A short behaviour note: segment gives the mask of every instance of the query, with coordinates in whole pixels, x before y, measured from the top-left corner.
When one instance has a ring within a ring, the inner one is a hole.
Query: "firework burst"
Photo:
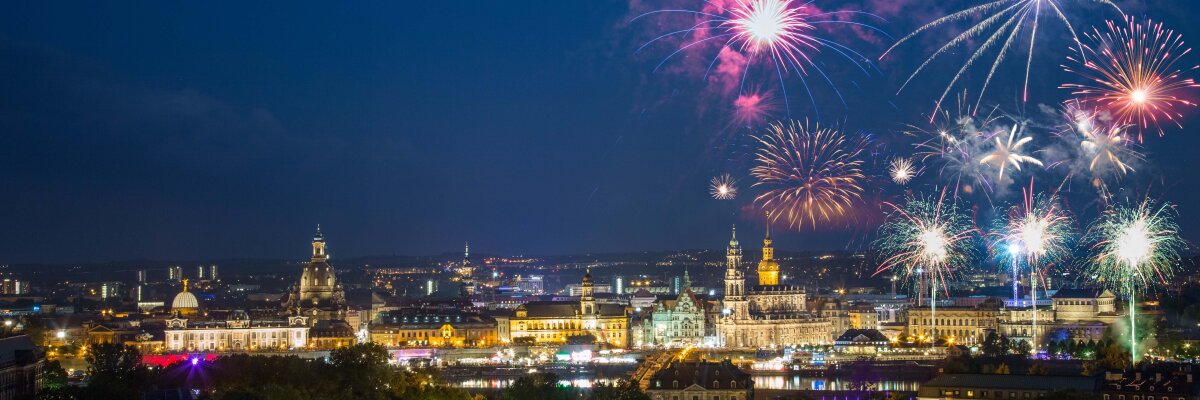
[[[894,183],[901,185],[905,185],[918,174],[911,160],[907,158],[899,157],[891,160],[889,167],[889,174]]]
[[[1003,244],[1006,250],[997,253],[1025,262],[1033,271],[1039,271],[1042,266],[1052,264],[1060,261],[1069,254],[1070,242],[1072,236],[1071,219],[1062,207],[1057,196],[1040,196],[1032,194],[1032,183],[1029,189],[1025,191],[1024,200],[1019,206],[1012,207],[1005,218],[1000,221],[1000,229],[994,234],[997,239],[996,245]]]
[[[1123,24],[1108,20],[1106,32],[1095,29],[1086,35],[1090,43],[1081,47],[1079,57],[1068,57],[1072,65],[1063,68],[1081,75],[1089,82],[1084,84],[1067,84],[1060,86],[1072,91],[1084,104],[1111,112],[1118,125],[1133,125],[1139,128],[1138,141],[1142,141],[1141,130],[1157,129],[1162,136],[1161,121],[1168,121],[1182,127],[1179,121],[1182,116],[1176,107],[1196,105],[1183,96],[1185,91],[1200,86],[1191,78],[1184,78],[1184,71],[1174,67],[1192,49],[1186,48],[1180,35],[1152,21],[1140,25],[1133,17],[1127,17]],[[1188,71],[1198,68],[1194,65]]]
[[[773,222],[785,217],[790,226],[800,229],[807,225],[815,228],[818,221],[831,222],[843,217],[854,204],[861,200],[863,175],[861,155],[865,144],[860,140],[849,139],[834,129],[793,121],[789,123],[773,123],[766,134],[756,138],[760,144],[756,157],[757,165],[750,172],[758,180],[754,185],[765,190],[754,201],[767,212]]]
[[[997,181],[1003,181],[1006,167],[1011,165],[1015,170],[1020,171],[1022,165],[1027,163],[1039,166],[1043,166],[1042,162],[1036,158],[1022,153],[1021,147],[1033,140],[1027,136],[1017,137],[1018,130],[1022,130],[1023,124],[1015,123],[1010,130],[1006,141],[1001,139],[998,134],[994,139],[994,149],[989,153],[980,158],[979,164],[989,165],[993,165],[998,168],[998,172]]]
[[[737,194],[736,181],[730,176],[732,175],[726,173],[712,178],[710,182],[710,193],[714,199],[721,200],[731,200],[735,198]]]
[[[1088,264],[1088,271],[1105,286],[1125,294],[1129,300],[1130,328],[1130,345],[1132,362],[1136,363],[1140,359],[1136,339],[1136,295],[1160,285],[1165,285],[1171,280],[1180,259],[1179,249],[1184,245],[1174,219],[1176,210],[1169,204],[1156,205],[1148,199],[1135,206],[1110,208],[1090,227],[1084,239],[1093,254]]]
[[[952,278],[956,270],[970,264],[976,255],[974,238],[978,231],[973,226],[969,217],[958,210],[955,202],[942,195],[936,199],[909,197],[903,206],[890,203],[885,204],[892,209],[880,230],[879,237],[875,245],[883,259],[875,274],[891,271],[915,279],[919,269],[938,285],[944,287],[945,283]]]
[[[928,66],[947,53],[953,52],[955,48],[974,43],[976,38],[986,37],[957,71],[935,104],[935,113],[950,92],[963,77],[966,72],[995,47],[1000,46],[987,75],[983,81],[976,104],[977,110],[991,81],[1001,64],[1017,42],[1023,31],[1027,31],[1029,47],[1025,65],[1023,99],[1028,100],[1028,84],[1041,19],[1060,20],[1076,43],[1080,42],[1070,21],[1067,17],[1068,5],[1076,6],[1080,3],[1092,2],[1110,6],[1123,16],[1117,5],[1109,0],[995,0],[953,13],[932,21],[899,40],[884,53],[881,59],[897,47],[926,31],[957,22],[979,20],[976,24],[961,32],[929,56],[907,79],[901,87],[900,92]]]
[[[852,21],[847,18],[862,15],[877,17],[860,11],[843,11],[823,12],[816,9],[810,2],[787,0],[731,0],[705,2],[700,10],[676,9],[656,10],[637,16],[635,20],[654,14],[685,14],[696,18],[693,25],[655,37],[639,47],[638,52],[654,43],[670,38],[683,38],[683,43],[655,67],[655,72],[677,55],[689,49],[711,49],[715,43],[719,49],[713,57],[705,73],[706,78],[719,61],[718,71],[735,71],[740,75],[737,79],[739,97],[752,65],[765,65],[774,70],[770,80],[778,80],[786,108],[788,100],[784,77],[794,74],[799,76],[812,101],[812,94],[804,77],[813,72],[837,91],[830,78],[815,60],[817,54],[824,50],[837,54],[865,73],[872,67],[870,59],[848,46],[824,36],[817,27],[824,25],[844,25],[871,30],[887,36],[882,31],[868,24]]]
[[[977,253],[974,240],[977,230],[972,225],[970,218],[957,210],[957,205],[952,199],[948,202],[944,192],[937,200],[909,197],[903,206],[887,203],[892,210],[880,230],[879,237],[875,245],[883,260],[876,271],[876,275],[885,271],[904,276],[918,285],[924,280],[929,282],[931,319],[936,321],[936,301],[938,289],[948,290],[946,285],[955,275],[959,268],[970,265]],[[930,333],[935,344],[937,337],[936,324],[932,324]]]
[[[1084,174],[1090,178],[1092,186],[1100,189],[1102,193],[1107,193],[1107,182],[1110,178],[1115,179],[1134,171],[1133,163],[1142,161],[1145,157],[1134,148],[1135,144],[1125,133],[1127,126],[1100,118],[1100,113],[1094,110],[1088,110],[1077,101],[1066,104],[1063,113],[1063,123],[1056,135],[1067,144],[1068,164],[1072,174]]]
[[[995,109],[982,116],[972,116],[969,109],[965,104],[965,93],[959,97],[957,113],[952,113],[946,109],[937,111],[926,125],[909,125],[906,134],[917,137],[919,141],[915,145],[915,153],[914,158],[922,163],[933,162],[941,167],[937,169],[939,177],[950,182],[955,189],[956,196],[959,192],[972,193],[977,186],[989,190],[993,185],[989,178],[990,172],[986,166],[978,164],[979,154],[983,153],[992,137],[996,135],[993,128],[999,119],[995,114]]]

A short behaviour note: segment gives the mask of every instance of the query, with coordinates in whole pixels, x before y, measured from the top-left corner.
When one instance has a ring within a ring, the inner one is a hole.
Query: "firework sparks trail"
[[[1088,266],[1089,273],[1107,287],[1125,294],[1129,300],[1131,362],[1136,363],[1140,358],[1136,338],[1136,298],[1137,294],[1168,283],[1172,278],[1180,260],[1180,249],[1184,246],[1175,221],[1175,208],[1164,202],[1160,207],[1148,199],[1134,206],[1110,207],[1089,229],[1084,239],[1092,253]]]
[[[1032,180],[1028,189],[1024,190],[1024,199],[1020,205],[1011,207],[1006,217],[997,222],[998,230],[992,234],[996,239],[992,249],[1002,258],[1007,258],[1012,268],[1013,278],[1014,300],[1019,300],[1018,283],[1020,266],[1022,262],[1029,268],[1031,291],[1031,301],[1034,306],[1034,331],[1036,331],[1037,311],[1037,285],[1042,280],[1047,268],[1064,259],[1069,253],[1072,234],[1071,219],[1062,207],[1057,197],[1052,195],[1047,197],[1035,195]],[[1037,338],[1034,334],[1031,345],[1037,350]]]
[[[732,175],[726,173],[715,177],[711,179],[709,188],[711,196],[715,199],[720,200],[731,200],[735,198],[737,194],[736,181],[730,176]]]
[[[875,274],[890,271],[919,282],[923,274],[930,284],[930,304],[932,317],[936,320],[936,298],[938,289],[948,290],[947,285],[958,269],[970,265],[976,255],[973,240],[978,232],[973,226],[969,217],[958,211],[956,201],[947,198],[944,190],[938,199],[930,199],[909,197],[903,206],[886,203],[892,210],[881,228],[875,246],[883,259]],[[931,325],[931,335],[936,343],[936,325]]]
[[[887,56],[893,50],[924,32],[947,25],[979,18],[979,22],[967,28],[935,51],[919,65],[900,87],[898,93],[903,91],[918,75],[942,56],[970,43],[977,38],[986,36],[985,40],[974,50],[953,76],[933,107],[935,115],[945,99],[966,73],[992,49],[999,46],[987,77],[983,80],[975,106],[977,112],[989,85],[1000,65],[1017,42],[1022,31],[1028,31],[1029,54],[1026,59],[1022,97],[1024,102],[1028,100],[1028,86],[1041,19],[1046,18],[1060,21],[1077,45],[1082,46],[1074,28],[1067,16],[1068,6],[1080,3],[1096,3],[1111,7],[1120,14],[1124,15],[1116,4],[1109,0],[995,0],[959,11],[937,19],[919,28],[899,40],[883,53],[880,59]]]
[[[768,213],[772,222],[785,217],[790,226],[800,229],[807,225],[815,229],[818,221],[831,222],[843,217],[852,206],[861,200],[864,177],[862,170],[865,142],[847,138],[836,130],[805,122],[793,121],[789,123],[773,123],[766,134],[756,138],[760,145],[755,157],[757,164],[750,172],[757,180],[754,186],[763,188],[764,192],[755,198],[755,202]]]
[[[957,114],[944,109],[934,114],[928,125],[909,125],[905,133],[922,139],[916,143],[914,158],[923,163],[934,161],[939,164],[938,173],[939,177],[949,182],[954,188],[955,197],[962,193],[973,193],[977,187],[988,193],[993,189],[994,185],[990,178],[990,172],[986,166],[978,163],[979,154],[983,153],[992,138],[999,133],[992,127],[1000,120],[995,114],[996,108],[982,116],[972,116],[969,109],[965,104],[965,93],[959,97]]]
[[[815,100],[804,77],[813,72],[832,87],[845,107],[845,102],[837,88],[815,58],[822,50],[836,53],[865,74],[873,67],[870,59],[848,46],[823,35],[817,27],[824,25],[842,25],[870,30],[887,37],[885,32],[867,23],[852,21],[845,18],[857,16],[880,17],[861,11],[841,11],[823,12],[818,10],[809,2],[786,0],[733,0],[731,6],[718,2],[706,2],[701,10],[669,9],[652,11],[637,16],[633,20],[660,13],[693,15],[697,21],[689,27],[657,36],[639,47],[638,52],[656,42],[673,37],[684,37],[685,42],[661,61],[654,70],[658,70],[675,56],[693,47],[705,48],[705,44],[718,43],[720,49],[709,64],[705,77],[721,59],[721,52],[735,51],[743,65],[731,69],[741,71],[738,95],[740,95],[752,64],[768,65],[775,70],[770,80],[778,80],[783,97],[785,109],[790,109],[784,78],[794,74],[798,76],[815,108]]]
[[[1018,130],[1022,130],[1023,124],[1018,123],[1013,125],[1009,133],[1006,141],[1002,141],[998,135],[994,139],[995,146],[992,152],[984,156],[979,160],[979,164],[994,165],[998,168],[998,181],[1003,181],[1006,167],[1010,165],[1019,172],[1021,169],[1021,165],[1027,163],[1039,166],[1043,166],[1042,162],[1036,158],[1022,153],[1021,148],[1026,144],[1032,140],[1032,137],[1024,136],[1017,138]]]
[[[918,174],[911,160],[907,158],[899,157],[891,160],[889,167],[889,173],[894,183],[901,185],[905,185]]]
[[[1070,90],[1084,104],[1110,112],[1118,125],[1133,125],[1139,128],[1138,141],[1142,142],[1142,130],[1157,129],[1160,136],[1164,133],[1159,122],[1168,121],[1180,127],[1182,115],[1177,107],[1197,105],[1183,96],[1186,91],[1200,86],[1191,78],[1184,78],[1185,71],[1174,67],[1191,49],[1186,47],[1180,35],[1152,21],[1141,24],[1131,17],[1127,17],[1122,25],[1108,20],[1106,32],[1096,29],[1085,35],[1089,40],[1089,44],[1081,46],[1079,57],[1067,57],[1071,64],[1062,66],[1066,71],[1080,74],[1088,82],[1083,84],[1065,84],[1060,87]],[[1200,68],[1194,65],[1186,71]]]
[[[1109,196],[1108,181],[1119,181],[1122,176],[1135,171],[1133,164],[1144,160],[1144,156],[1135,149],[1136,144],[1125,133],[1129,126],[1101,118],[1101,111],[1087,108],[1077,101],[1066,104],[1062,113],[1063,122],[1055,134],[1066,146],[1066,159],[1058,163],[1066,164],[1069,171],[1065,181],[1077,175],[1088,177],[1092,186],[1099,190],[1102,199],[1107,200]]]

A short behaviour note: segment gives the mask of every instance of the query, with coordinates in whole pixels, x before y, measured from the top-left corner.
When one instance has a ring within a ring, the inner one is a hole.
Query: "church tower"
[[[341,286],[337,281],[335,269],[328,262],[329,256],[325,239],[319,225],[312,241],[312,251],[311,260],[302,270],[299,283],[287,297],[284,304],[288,314],[310,316],[314,322],[318,319],[344,319],[345,309],[344,293]]]
[[[583,278],[581,287],[580,308],[582,315],[593,315],[597,313],[596,302],[594,296],[594,287],[592,277],[589,269]]]
[[[727,249],[727,262],[725,275],[724,279],[725,283],[725,291],[723,301],[725,310],[735,318],[740,318],[747,315],[744,287],[745,282],[743,271],[741,270],[742,256],[742,250],[736,238],[736,226],[734,226],[731,239]]]
[[[758,263],[758,277],[760,286],[771,286],[779,284],[779,265],[774,259],[774,250],[772,244],[772,240],[770,236],[770,227],[768,223],[764,240],[762,260]]]

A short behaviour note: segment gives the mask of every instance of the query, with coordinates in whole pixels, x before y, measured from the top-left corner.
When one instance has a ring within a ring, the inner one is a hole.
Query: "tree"
[[[135,398],[148,382],[149,372],[141,362],[141,354],[136,348],[121,344],[112,343],[108,344],[98,344],[91,347],[85,356],[91,378],[87,388],[89,393],[94,395],[98,398]]]
[[[982,353],[987,357],[999,357],[1005,354],[1006,352],[1005,346],[1002,345],[1000,336],[995,331],[990,331],[986,336],[981,346]]]
[[[1032,350],[1032,348],[1029,342],[1025,340],[1014,339],[1011,348],[1013,353],[1026,357],[1029,355]]]
[[[525,400],[529,399],[544,400],[566,400],[572,398],[571,391],[557,386],[558,376],[552,373],[539,373],[526,375],[518,378],[506,389],[500,393],[499,399],[504,400]]]
[[[351,398],[360,399],[383,399],[384,390],[387,386],[391,372],[387,362],[389,355],[386,349],[377,343],[364,343],[335,349],[331,353],[329,359],[332,367],[341,384],[341,388],[349,394]]]
[[[610,385],[606,383],[599,384],[593,388],[592,393],[588,400],[650,400],[649,396],[640,390],[637,386],[623,381],[616,384]]]

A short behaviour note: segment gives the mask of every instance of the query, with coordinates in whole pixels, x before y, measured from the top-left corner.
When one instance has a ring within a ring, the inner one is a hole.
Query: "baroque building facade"
[[[300,280],[287,295],[283,303],[284,313],[288,315],[308,317],[309,323],[313,324],[321,320],[342,320],[346,318],[347,309],[343,288],[337,280],[335,270],[330,264],[325,239],[318,226],[312,242],[312,256],[310,262],[303,269]]]
[[[716,324],[719,345],[734,348],[759,348],[813,344],[830,344],[837,333],[829,319],[815,316],[806,309],[806,292],[802,287],[779,284],[779,265],[774,259],[774,252],[769,230],[764,240],[763,257],[758,266],[758,285],[747,288],[745,274],[742,268],[742,250],[736,237],[736,227],[728,246],[725,276],[725,289],[722,314]]]
[[[624,305],[608,303],[597,303],[595,298],[594,283],[589,271],[583,278],[579,301],[540,301],[530,302],[519,306],[509,321],[509,334],[514,342],[523,341],[530,341],[534,343],[561,344],[566,343],[568,338],[592,335],[597,343],[606,343],[614,347],[623,348],[629,345],[629,334],[628,311]]]
[[[938,307],[936,311],[937,319],[933,322],[929,308],[913,308],[908,311],[908,335],[926,339],[931,338],[935,328],[938,339],[953,339],[955,343],[967,345],[981,343],[989,332],[1001,333],[1011,339],[1033,341],[1041,347],[1049,340],[1064,340],[1069,339],[1077,341],[1100,340],[1106,328],[1121,317],[1116,308],[1116,297],[1112,292],[1102,289],[1077,289],[1067,288],[1056,291],[1051,297],[1051,307],[1040,306],[1035,314],[1033,307],[1004,307],[1000,301],[994,299],[972,307]]]
[[[283,320],[253,320],[244,312],[233,312],[225,321],[193,321],[185,318],[177,317],[165,321],[164,342],[166,350],[170,352],[185,351],[235,351],[258,350],[281,350],[303,348],[307,346],[309,338],[309,328],[307,318],[302,316],[293,316]]]
[[[673,347],[702,344],[706,334],[705,303],[696,296],[691,290],[687,289],[684,293],[674,298],[660,300],[655,303],[648,319],[643,321],[640,326],[641,331],[640,342],[636,345],[661,346]]]

